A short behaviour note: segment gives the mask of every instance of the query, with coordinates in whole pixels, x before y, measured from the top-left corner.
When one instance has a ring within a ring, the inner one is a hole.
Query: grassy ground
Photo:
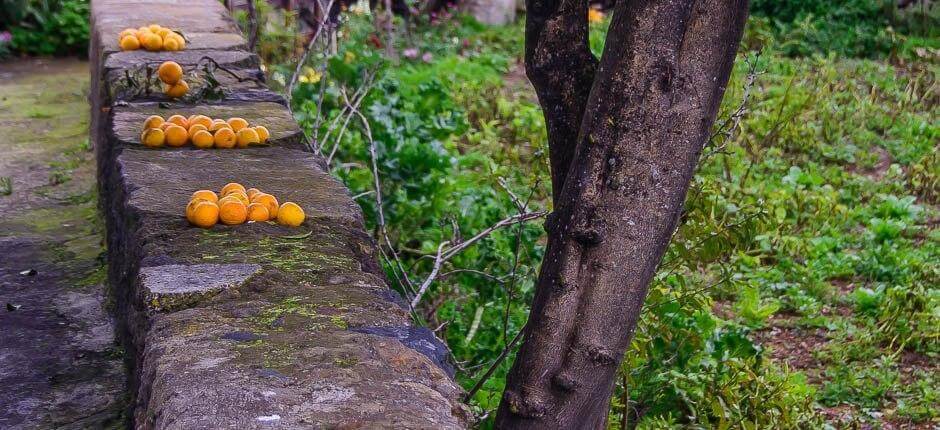
[[[717,124],[735,124],[730,133],[718,133],[707,148],[687,201],[687,211],[651,289],[636,338],[622,368],[611,409],[610,426],[639,421],[639,428],[795,428],[933,428],[940,424],[937,359],[940,352],[940,190],[938,65],[934,39],[902,38],[903,49],[866,52],[871,60],[847,56],[861,48],[842,34],[836,46],[848,47],[841,57],[808,43],[793,51],[790,42],[777,42],[768,20],[756,18],[748,32]],[[362,105],[376,139],[384,210],[394,245],[418,280],[430,270],[427,257],[443,239],[470,235],[516,211],[503,187],[528,200],[532,209],[551,208],[543,121],[521,66],[522,25],[485,29],[464,18],[444,18],[436,24],[416,26],[398,38],[398,63],[380,70],[378,82]],[[449,276],[435,283],[417,311],[421,320],[447,340],[460,367],[459,380],[469,389],[524,324],[545,238],[537,224],[497,232],[448,263]],[[354,76],[375,60],[375,34],[368,20],[353,17],[346,23],[338,51],[322,76],[301,84],[294,94],[295,113],[307,127],[315,115],[338,115],[337,87],[356,84]],[[361,129],[354,126],[339,145],[333,170],[356,194],[373,192],[370,152]],[[501,394],[508,362],[504,362],[473,398],[485,426]],[[277,65],[281,52],[262,51],[271,62],[272,82],[284,81],[293,67]],[[263,35],[262,46],[289,46],[291,31]],[[599,53],[604,38],[605,22],[592,24],[592,48]],[[374,200],[359,198],[370,224],[377,220]],[[328,99],[319,113],[314,99],[324,84]],[[815,26],[816,37],[826,36],[826,26]],[[743,105],[741,121],[728,120]],[[896,40],[878,33],[878,43]]]

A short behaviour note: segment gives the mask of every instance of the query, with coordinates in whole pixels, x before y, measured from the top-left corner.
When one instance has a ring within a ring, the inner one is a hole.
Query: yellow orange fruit
[[[248,205],[247,209],[248,213],[247,217],[248,221],[268,221],[270,218],[269,212],[266,206],[262,204],[258,203],[253,203]]]
[[[163,45],[163,39],[159,35],[149,32],[144,34],[142,42],[142,46],[149,51],[158,51],[162,49]]]
[[[180,80],[176,83],[171,85],[166,85],[164,89],[164,93],[169,97],[174,98],[179,98],[184,96],[188,92],[189,88],[188,84],[184,80]]]
[[[173,32],[171,31],[166,37],[165,39],[168,40],[170,39],[175,40],[178,46],[178,50],[182,50],[184,49],[186,44],[185,40],[179,33]]]
[[[269,211],[270,217],[273,220],[277,215],[279,207],[279,204],[276,198],[272,195],[260,192],[251,198],[251,203],[259,203],[265,205]]]
[[[188,129],[188,134],[191,141],[193,137],[198,131],[207,131],[208,133],[208,130],[204,125],[200,124],[194,124],[190,123],[190,125]],[[210,135],[211,137],[211,132]]]
[[[185,210],[186,218],[191,219],[194,210],[197,205],[203,202],[209,202],[209,200],[202,198],[192,198],[187,205]]]
[[[243,148],[256,144],[260,143],[260,139],[255,130],[249,127],[245,127],[238,131],[236,136],[237,138],[237,147]]]
[[[247,206],[248,205],[250,204],[250,200],[244,192],[237,191],[226,194],[226,198],[227,197],[231,196],[237,199]]]
[[[156,24],[151,24],[146,27],[152,32],[157,33],[162,28],[160,25]]]
[[[295,227],[301,225],[305,219],[305,214],[302,208],[294,202],[284,202],[279,208],[276,217],[279,224]]]
[[[260,142],[260,143],[264,143],[269,139],[270,135],[269,131],[266,127],[262,126],[256,126],[254,127],[253,127],[259,138]]]
[[[163,27],[161,27],[157,30],[150,30],[152,31],[159,35],[163,38],[166,39],[169,34],[172,33],[170,29]]]
[[[234,132],[229,128],[221,128],[215,132],[214,139],[215,146],[219,148],[224,148],[226,149],[235,147],[236,141],[236,136]]]
[[[231,182],[222,187],[220,191],[221,195],[225,196],[235,191],[247,194],[244,186],[239,183]]]
[[[200,201],[193,209],[191,213],[187,218],[191,224],[195,225],[202,228],[209,228],[215,225],[219,221],[220,215],[220,208],[215,203],[207,201]]]
[[[137,29],[131,28],[126,28],[119,33],[118,40],[122,39],[126,36],[135,36],[136,38]]]
[[[143,129],[158,128],[162,126],[165,121],[161,116],[157,115],[152,115],[147,118],[144,123]]]
[[[136,50],[139,49],[141,45],[137,37],[133,35],[124,35],[120,40],[119,45],[122,51]]]
[[[184,146],[188,142],[189,138],[188,131],[184,128],[180,126],[176,125],[172,125],[165,130],[166,142],[167,145],[173,147],[179,147]]]
[[[234,117],[227,120],[227,122],[231,127],[233,131],[237,132],[244,128],[248,127],[248,123],[244,118]]]
[[[194,192],[191,196],[191,200],[198,199],[202,199],[214,202],[217,202],[219,199],[217,194],[211,190],[207,190],[203,189],[204,190],[198,190]]]
[[[164,131],[158,128],[152,128],[144,131],[141,136],[141,143],[148,147],[154,148],[163,146],[165,142],[165,136]]]
[[[202,125],[208,130],[212,124],[212,120],[208,117],[204,115],[197,115],[199,114],[191,116],[188,120],[190,126],[197,125]]]
[[[163,83],[172,85],[175,84],[181,80],[183,75],[183,69],[179,64],[173,61],[166,61],[159,66],[157,71],[158,77]]]
[[[187,118],[181,115],[176,114],[169,117],[166,121],[168,122],[188,129],[188,122]]]
[[[243,203],[239,201],[233,201],[229,200],[224,202],[220,201],[219,212],[219,218],[222,223],[229,225],[235,225],[244,223],[247,218],[247,206]]]
[[[142,27],[142,28],[137,30],[136,37],[138,39],[140,46],[143,46],[144,41],[147,35],[152,33],[146,27]]]
[[[249,199],[251,199],[256,195],[260,193],[260,190],[256,188],[249,188],[246,190],[246,194]]]
[[[223,128],[231,129],[231,127],[228,123],[223,120],[213,120],[209,128],[209,131],[214,132],[215,132]]]
[[[172,38],[165,38],[163,44],[163,49],[166,51],[179,51],[180,49],[180,45],[176,39]]]
[[[209,132],[205,130],[198,130],[197,132],[191,135],[190,139],[194,146],[198,148],[205,149],[212,148],[214,145],[214,139],[213,135]]]

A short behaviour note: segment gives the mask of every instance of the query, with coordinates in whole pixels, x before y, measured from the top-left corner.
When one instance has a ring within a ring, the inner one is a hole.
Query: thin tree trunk
[[[555,212],[547,219],[548,241],[525,339],[511,371],[497,417],[498,428],[604,428],[616,370],[632,338],[649,285],[676,226],[689,184],[727,84],[747,13],[747,0],[635,0],[617,2],[602,58],[597,66],[586,47],[586,3],[573,0],[529,0],[527,30],[527,71],[537,91],[548,125],[554,192]],[[589,77],[590,91],[583,91]]]

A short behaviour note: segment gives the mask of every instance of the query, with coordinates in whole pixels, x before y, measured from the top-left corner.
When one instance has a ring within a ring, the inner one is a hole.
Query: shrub
[[[6,29],[12,34],[11,45],[12,51],[34,55],[53,55],[84,54],[87,49],[89,38],[89,0],[3,0],[4,10],[0,24],[0,30]]]

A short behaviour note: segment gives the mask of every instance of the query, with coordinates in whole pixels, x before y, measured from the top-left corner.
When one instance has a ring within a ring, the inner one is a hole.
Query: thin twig
[[[449,241],[443,241],[438,245],[437,254],[434,265],[430,273],[421,285],[411,303],[411,307],[415,308],[430,285],[436,278],[444,261],[441,257],[445,246],[449,245]]]
[[[287,105],[291,106],[292,94],[293,89],[296,84],[298,77],[303,66],[306,62],[310,52],[313,46],[317,41],[322,31],[326,26],[326,20],[322,17],[318,19],[317,29],[306,46],[302,55],[292,75],[286,90],[285,95],[287,99]],[[329,0],[325,9],[326,10],[330,10],[335,0]],[[319,0],[316,2],[320,4]]]
[[[468,403],[484,384],[492,375],[496,369],[508,355],[508,354],[522,337],[528,326],[528,323],[521,328],[510,342],[504,349],[483,375],[466,394],[464,398],[464,403]]]

